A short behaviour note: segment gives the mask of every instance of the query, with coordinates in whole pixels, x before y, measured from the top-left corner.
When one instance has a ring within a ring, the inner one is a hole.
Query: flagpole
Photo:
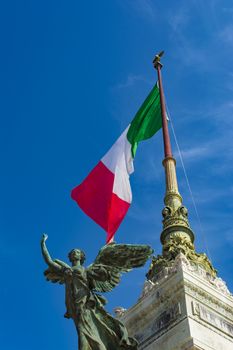
[[[153,61],[154,67],[157,71],[158,75],[158,79],[160,94],[160,100],[162,119],[163,140],[164,144],[164,153],[165,157],[163,163],[165,169],[166,189],[165,199],[164,200],[165,204],[168,203],[168,199],[174,196],[179,197],[180,201],[182,200],[178,190],[178,186],[176,172],[176,162],[172,155],[172,152],[168,126],[166,111],[165,100],[162,81],[161,70],[162,66],[163,66],[160,60],[164,52],[163,51],[156,55]]]
[[[216,276],[216,272],[207,258],[206,255],[196,253],[194,246],[194,234],[190,226],[188,218],[188,209],[183,205],[183,201],[178,189],[176,170],[176,161],[172,154],[166,111],[165,101],[161,73],[162,64],[160,60],[164,52],[163,51],[156,55],[153,61],[154,68],[157,70],[160,96],[160,102],[162,121],[163,138],[164,148],[164,158],[162,163],[164,167],[165,171],[166,189],[164,199],[164,203],[165,205],[162,211],[163,221],[163,229],[161,233],[160,239],[163,246],[162,259],[160,255],[153,259],[150,269],[147,275],[148,279],[153,281],[153,278],[158,275],[162,269],[168,266],[172,266],[173,262],[180,254],[185,255],[188,260],[192,260],[192,263],[199,265],[201,260],[203,261],[202,266],[210,275],[214,277]]]
[[[162,123],[163,137],[164,145],[164,152],[165,158],[170,157],[172,157],[172,153],[170,140],[168,127],[166,111],[164,94],[162,81],[161,70],[162,66],[163,66],[160,61],[160,59],[164,52],[162,50],[162,52],[155,56],[154,61],[153,59],[154,68],[157,70],[159,87],[160,93],[160,101],[161,105]]]

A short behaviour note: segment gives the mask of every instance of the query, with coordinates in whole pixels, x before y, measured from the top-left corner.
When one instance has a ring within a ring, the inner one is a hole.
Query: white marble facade
[[[153,283],[146,280],[142,294],[137,303],[128,310],[117,308],[116,313],[121,320],[125,323],[128,329],[129,333],[137,338],[139,342],[139,350],[177,350],[192,349],[215,350],[233,350],[233,298],[227,288],[225,283],[219,278],[213,278],[200,267],[189,262],[181,253],[176,259],[172,267],[164,269],[157,277]]]

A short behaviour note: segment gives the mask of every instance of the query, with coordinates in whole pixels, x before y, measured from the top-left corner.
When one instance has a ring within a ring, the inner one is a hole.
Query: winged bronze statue
[[[66,293],[65,299],[66,309],[65,317],[73,319],[77,330],[78,336],[79,350],[134,350],[138,349],[138,344],[135,338],[129,337],[125,326],[117,319],[107,313],[104,307],[107,301],[100,293],[110,291],[118,285],[120,281],[121,274],[129,271],[133,268],[143,266],[153,252],[149,246],[145,245],[121,244],[112,243],[104,246],[99,252],[93,264],[86,268],[83,265],[85,258],[85,253],[79,249],[74,249],[67,255],[72,265],[71,266],[60,260],[51,258],[45,243],[48,236],[44,234],[41,241],[41,246],[43,257],[49,268],[44,273],[47,280],[56,283],[64,284]]]

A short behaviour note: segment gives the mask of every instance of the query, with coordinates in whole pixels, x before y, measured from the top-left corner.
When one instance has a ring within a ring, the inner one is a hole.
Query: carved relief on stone
[[[157,332],[170,325],[173,321],[177,319],[180,314],[181,316],[181,308],[179,302],[172,307],[168,309],[161,314],[160,314],[158,318],[156,318],[152,325],[152,330],[153,332]]]
[[[201,288],[189,282],[185,281],[184,284],[186,293],[187,293],[194,298],[199,301],[215,310],[219,313],[225,316],[233,321],[233,308],[222,302],[218,299],[212,296]]]
[[[225,281],[224,281],[219,277],[215,277],[212,275],[207,271],[202,268],[203,267],[192,262],[189,263],[189,264],[185,266],[185,269],[188,271],[193,272],[200,277],[204,279],[205,279],[205,281],[210,283],[213,286],[219,291],[224,294],[228,296],[232,296],[226,285]]]
[[[231,294],[226,285],[226,282],[224,281],[219,277],[218,277],[214,279],[210,279],[210,283],[211,283],[215,286],[216,286],[218,290],[227,295],[231,295]]]
[[[174,305],[169,307],[157,317],[155,319],[149,328],[146,329],[141,332],[140,331],[136,334],[134,335],[140,344],[140,350],[143,345],[148,344],[149,341],[151,341],[163,332],[168,330],[182,315],[181,306],[179,302],[174,304]]]
[[[222,331],[233,338],[233,323],[230,322],[226,320],[222,317],[213,312],[204,306],[196,302],[192,302],[192,304],[193,314],[199,318],[201,320],[216,328],[221,331]]]
[[[185,271],[193,273],[204,280],[204,281],[209,283],[219,291],[227,296],[233,296],[228,289],[225,282],[220,278],[212,275],[205,269],[200,265],[195,262],[189,260],[187,256],[182,253],[179,253],[174,260],[169,260],[171,261],[166,260],[161,256],[153,257],[149,272],[148,271],[147,278],[152,277],[146,280],[144,286],[142,293],[140,297],[141,298],[145,296],[154,288],[158,287],[162,283],[164,279],[166,279],[175,274],[178,270],[182,269]],[[161,262],[161,270],[158,269]]]
[[[194,246],[190,239],[186,237],[181,233],[174,232],[170,236],[168,241],[164,243],[163,248],[162,254],[152,258],[152,262],[149,270],[147,274],[147,278],[153,281],[154,277],[163,269],[166,267],[171,267],[175,259],[179,254],[183,254],[188,260],[194,263],[203,267],[203,269],[207,271],[211,276],[216,277],[216,271],[207,257],[205,253],[196,253]]]
[[[150,290],[156,285],[155,283],[149,280],[145,280],[143,289],[142,293],[140,297],[141,298],[147,295]],[[157,284],[158,286],[158,283]]]
[[[200,310],[199,303],[195,302],[192,302],[192,309],[193,315],[195,315],[199,316],[200,314]]]

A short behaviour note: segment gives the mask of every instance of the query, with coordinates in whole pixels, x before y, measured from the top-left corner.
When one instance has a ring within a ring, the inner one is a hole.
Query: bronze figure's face
[[[80,261],[81,264],[83,264],[85,260],[85,255],[83,251],[79,249],[74,249],[69,252],[68,257],[71,262]]]

